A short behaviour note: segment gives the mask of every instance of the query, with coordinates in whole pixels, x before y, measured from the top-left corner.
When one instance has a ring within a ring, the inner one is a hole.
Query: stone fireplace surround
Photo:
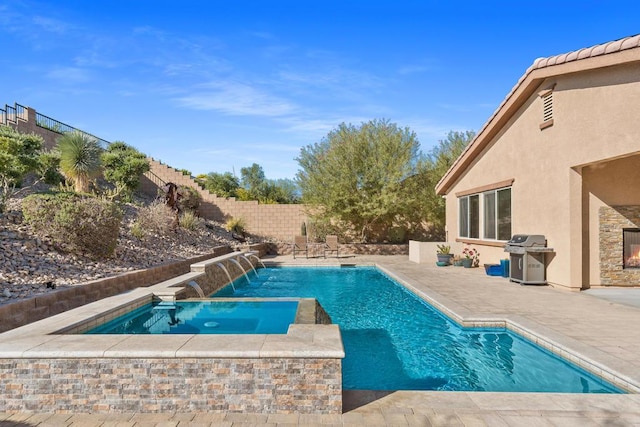
[[[640,228],[640,206],[636,205],[629,205],[627,206],[604,206],[599,209],[599,232],[600,262],[600,283],[604,286],[640,286],[640,269],[628,268],[623,268],[623,229]]]

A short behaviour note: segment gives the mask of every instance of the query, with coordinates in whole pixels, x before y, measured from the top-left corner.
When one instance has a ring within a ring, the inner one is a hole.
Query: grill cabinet
[[[504,250],[510,254],[510,280],[525,285],[546,285],[545,253],[553,252],[553,249],[546,247],[546,239],[544,235],[514,235],[507,243]]]

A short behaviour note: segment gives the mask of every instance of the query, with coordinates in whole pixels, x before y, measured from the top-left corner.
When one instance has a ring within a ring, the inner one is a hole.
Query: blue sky
[[[357,124],[381,117],[415,131],[426,153],[451,130],[478,130],[534,60],[640,33],[640,1],[430,1],[322,0],[270,1],[60,0],[56,1],[0,0],[1,104],[18,103],[110,141],[121,140],[174,167],[199,173],[236,171],[255,162],[262,165],[268,179],[293,178],[298,168],[296,160],[301,147],[318,142],[341,122]]]

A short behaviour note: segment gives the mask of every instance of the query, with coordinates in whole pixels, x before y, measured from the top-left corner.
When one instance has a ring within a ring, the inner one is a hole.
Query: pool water
[[[324,267],[316,268],[286,267],[261,269],[258,276],[249,283],[245,280],[235,281],[235,293],[230,285],[217,292],[213,297],[295,297],[316,298],[341,330],[346,356],[343,362],[343,388],[375,390],[435,390],[468,391],[607,393],[620,393],[620,390],[583,370],[561,359],[521,337],[504,329],[480,329],[460,327],[402,286],[393,281],[373,267],[342,268]]]
[[[174,303],[147,304],[133,311],[86,332],[88,334],[286,334],[290,324],[294,323],[298,305],[297,301],[260,301],[256,302],[194,301],[179,301]]]

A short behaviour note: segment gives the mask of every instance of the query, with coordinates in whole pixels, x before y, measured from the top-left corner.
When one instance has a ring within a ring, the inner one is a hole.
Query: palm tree
[[[60,157],[60,168],[63,174],[69,179],[73,180],[74,186],[76,192],[88,192],[90,180],[100,175],[101,169],[101,161],[100,157],[102,150],[96,138],[80,132],[76,131],[66,133],[57,140]]]

